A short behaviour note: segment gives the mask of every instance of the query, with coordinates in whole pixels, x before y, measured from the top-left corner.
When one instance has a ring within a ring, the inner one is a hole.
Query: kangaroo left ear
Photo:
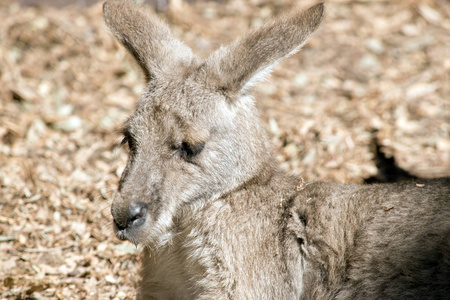
[[[324,12],[324,4],[322,3],[314,6],[304,12],[296,12],[289,16],[268,23],[246,35],[227,47],[222,47],[211,55],[204,66],[206,84],[231,93],[238,93],[243,90],[247,90],[252,87],[255,83],[265,78],[272,70],[277,65],[285,58],[299,51],[303,45],[317,28],[321,22]]]
[[[180,41],[174,38],[166,25],[155,16],[150,17],[145,14],[142,9],[133,2],[129,0],[122,1],[108,1],[104,3],[103,9],[105,20],[107,25],[116,37],[127,49],[134,57],[144,72],[147,81],[161,77],[166,78],[173,75],[178,76],[194,63],[197,59],[192,52],[190,48],[186,46]]]

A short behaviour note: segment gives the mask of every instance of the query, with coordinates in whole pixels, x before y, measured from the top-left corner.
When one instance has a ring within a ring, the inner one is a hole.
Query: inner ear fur
[[[199,60],[192,52],[191,49],[172,36],[169,28],[155,15],[148,15],[145,8],[129,0],[116,1],[112,0],[104,3],[103,8],[104,15],[107,26],[120,42],[134,57],[144,72],[147,81],[160,78],[166,78],[170,76],[179,76],[185,74],[187,69],[191,69],[197,65]]]
[[[208,85],[230,93],[237,93],[243,90],[247,90],[255,83],[263,79],[270,73],[273,68],[285,58],[293,54],[299,50],[317,28],[321,22],[324,12],[324,4],[320,3],[303,12],[299,11],[293,13],[269,22],[257,29],[242,37],[235,42],[228,46],[222,47],[211,55],[207,60],[203,66],[205,79]]]

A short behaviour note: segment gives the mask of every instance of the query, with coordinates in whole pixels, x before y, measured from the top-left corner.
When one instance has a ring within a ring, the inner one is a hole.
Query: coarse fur
[[[390,184],[359,185],[355,184],[325,183],[313,183],[305,186],[288,206],[285,217],[286,228],[285,232],[298,240],[300,251],[305,264],[304,273],[304,285],[309,287],[303,291],[303,299],[448,299],[450,290],[450,178],[423,180]]]
[[[138,292],[138,299],[444,299],[450,295],[450,181],[446,179],[383,185],[363,185],[328,183],[307,183],[282,171],[276,161],[250,94],[251,87],[266,76],[282,60],[298,51],[320,24],[324,10],[324,4],[316,5],[304,12],[294,12],[266,23],[229,45],[220,48],[204,61],[194,55],[189,48],[172,36],[168,27],[155,16],[149,16],[131,1],[107,1],[104,5],[105,20],[111,31],[136,59],[143,71],[148,84],[135,112],[123,126],[124,141],[130,148],[129,160],[120,180],[117,195],[111,208],[117,237],[144,246],[142,276]]]

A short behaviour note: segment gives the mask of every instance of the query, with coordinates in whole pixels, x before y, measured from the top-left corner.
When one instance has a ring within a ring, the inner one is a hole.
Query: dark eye
[[[204,148],[205,147],[205,143],[204,142],[200,142],[195,144],[190,144],[186,142],[183,142],[181,146],[180,150],[182,154],[185,158],[192,158],[200,154]]]
[[[134,146],[134,142],[133,138],[129,135],[125,135],[120,144],[123,145],[128,144],[128,148],[131,150],[133,150]]]

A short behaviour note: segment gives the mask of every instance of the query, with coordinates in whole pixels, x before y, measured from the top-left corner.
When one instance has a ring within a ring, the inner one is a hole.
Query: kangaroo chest
[[[218,203],[209,208],[207,212],[198,215],[184,225],[178,235],[174,237],[173,242],[156,251],[147,250],[144,254],[143,273],[144,280],[141,285],[141,299],[153,297],[157,299],[267,299],[271,298],[284,299],[295,297],[300,278],[293,278],[289,268],[294,267],[298,263],[291,261],[287,261],[283,252],[278,229],[270,217],[258,210],[249,215],[247,210],[245,216],[240,214],[238,209],[223,203]]]

